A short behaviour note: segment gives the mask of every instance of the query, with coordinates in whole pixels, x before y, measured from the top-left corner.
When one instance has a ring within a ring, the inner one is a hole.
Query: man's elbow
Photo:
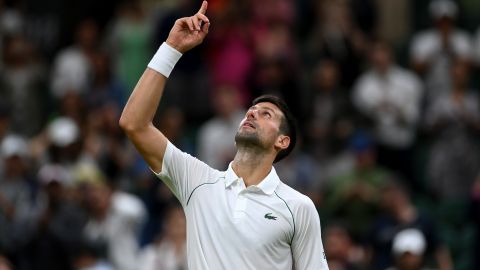
[[[130,134],[135,132],[141,128],[133,121],[128,118],[128,116],[125,116],[123,113],[119,120],[119,122],[118,122],[120,127],[125,133]]]

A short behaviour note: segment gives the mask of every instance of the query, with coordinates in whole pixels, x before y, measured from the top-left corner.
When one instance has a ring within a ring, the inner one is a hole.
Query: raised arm
[[[195,15],[178,19],[173,26],[165,43],[161,46],[156,54],[139,80],[130,97],[122,113],[119,123],[122,128],[140,153],[154,171],[160,172],[162,168],[163,159],[167,144],[167,138],[153,125],[152,121],[163,93],[166,81],[173,67],[182,54],[201,43],[207,34],[210,23],[208,19],[205,15],[207,8],[207,1],[203,1],[201,8]]]

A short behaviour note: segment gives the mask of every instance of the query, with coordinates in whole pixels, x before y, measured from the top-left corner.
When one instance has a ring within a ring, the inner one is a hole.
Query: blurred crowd
[[[267,93],[282,96],[297,116],[301,137],[296,150],[276,167],[282,180],[312,198],[320,214],[327,258],[331,270],[383,269],[480,269],[480,76],[480,21],[471,20],[480,16],[480,4],[473,0],[393,1],[369,0],[210,0],[207,14],[212,22],[209,35],[203,44],[183,56],[169,79],[155,124],[176,146],[218,169],[225,170],[235,153],[233,136],[252,98]],[[176,19],[196,13],[201,1],[187,0],[60,1],[0,0],[0,269],[121,270],[186,269],[185,217],[174,196],[153,174],[119,128],[118,120],[125,102],[156,49],[163,42]]]

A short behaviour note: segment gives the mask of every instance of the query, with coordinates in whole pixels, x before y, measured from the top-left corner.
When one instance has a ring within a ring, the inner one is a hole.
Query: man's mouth
[[[250,121],[245,121],[242,125],[242,127],[249,127],[254,129],[256,128],[253,123],[249,122]]]

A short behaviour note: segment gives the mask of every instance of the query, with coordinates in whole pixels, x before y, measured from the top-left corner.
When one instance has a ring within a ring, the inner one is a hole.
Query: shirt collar
[[[266,194],[269,195],[273,194],[276,188],[279,184],[281,182],[278,176],[274,167],[272,165],[272,168],[268,175],[257,185],[256,186]],[[225,187],[227,188],[233,184],[234,182],[240,178],[236,174],[233,170],[232,167],[232,163],[230,163],[226,172],[225,173]]]

